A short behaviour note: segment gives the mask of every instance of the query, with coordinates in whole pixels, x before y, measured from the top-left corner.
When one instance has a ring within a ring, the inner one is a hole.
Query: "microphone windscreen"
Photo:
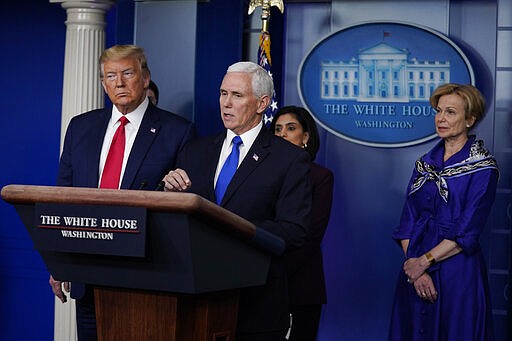
[[[155,189],[155,191],[161,191],[163,190],[165,186],[165,182],[164,181],[160,181]]]

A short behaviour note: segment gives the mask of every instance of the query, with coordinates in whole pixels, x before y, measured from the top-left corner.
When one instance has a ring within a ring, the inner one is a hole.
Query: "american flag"
[[[270,34],[267,32],[261,32],[260,39],[258,51],[258,64],[264,68],[269,74],[272,78],[271,66],[272,66],[270,50]],[[268,128],[273,118],[274,113],[278,110],[278,105],[275,92],[272,97],[270,106],[266,110],[263,117],[264,123]]]

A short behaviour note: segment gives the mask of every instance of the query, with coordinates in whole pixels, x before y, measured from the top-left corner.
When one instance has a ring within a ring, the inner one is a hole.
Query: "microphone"
[[[142,190],[147,186],[148,182],[147,180],[143,180],[140,185],[138,189],[138,190]]]
[[[157,186],[156,185],[155,191],[161,191],[163,190],[165,186],[165,182],[164,181],[160,181]]]

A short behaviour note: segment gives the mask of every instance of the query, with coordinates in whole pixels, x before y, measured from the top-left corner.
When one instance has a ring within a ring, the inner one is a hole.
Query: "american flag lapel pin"
[[[152,133],[156,133],[156,128],[151,128],[150,131]]]
[[[257,154],[253,154],[252,158],[256,161],[258,161],[259,157]]]

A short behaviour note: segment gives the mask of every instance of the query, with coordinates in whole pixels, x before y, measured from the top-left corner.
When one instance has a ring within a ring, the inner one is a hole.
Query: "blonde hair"
[[[101,72],[101,77],[103,77],[103,66],[105,62],[110,61],[115,61],[127,58],[132,58],[137,60],[140,66],[140,70],[148,76],[150,76],[150,71],[148,66],[146,57],[143,49],[135,45],[115,45],[105,50],[104,50],[99,59],[100,68]]]

